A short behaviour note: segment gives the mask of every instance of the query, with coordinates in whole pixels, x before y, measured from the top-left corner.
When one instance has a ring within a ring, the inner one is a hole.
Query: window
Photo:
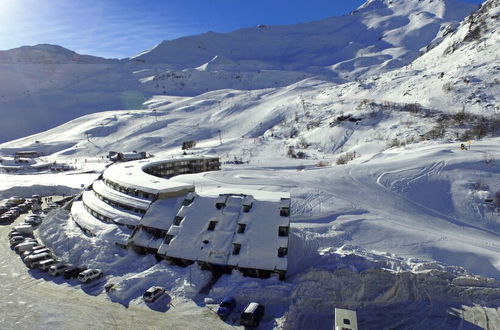
[[[287,226],[279,226],[279,228],[278,233],[280,237],[287,237],[289,234],[289,227]]]
[[[216,221],[210,221],[207,229],[209,231],[213,231],[215,228],[218,222]]]
[[[164,239],[165,244],[170,244],[171,240],[175,237],[172,235],[168,234],[166,235],[165,236],[165,241]]]
[[[187,206],[190,205],[193,201],[193,199],[184,199],[184,200],[182,204],[183,206]]]
[[[287,254],[287,248],[285,247],[280,247],[278,250],[278,257],[285,257]]]
[[[281,208],[280,211],[280,216],[289,216],[289,208]]]
[[[240,253],[241,245],[242,244],[239,244],[233,243],[233,249],[232,254],[234,255],[238,255]]]
[[[245,232],[246,226],[246,224],[238,224],[238,226],[237,233],[241,233],[240,234]]]
[[[344,324],[349,325],[350,325],[350,320],[349,319],[345,319],[344,317],[343,322]]]
[[[253,205],[253,203],[249,203],[251,204],[244,204],[243,207],[243,212],[248,213],[252,207]]]
[[[185,217],[177,216],[174,219],[173,224],[177,226],[179,226],[182,221],[184,218]]]

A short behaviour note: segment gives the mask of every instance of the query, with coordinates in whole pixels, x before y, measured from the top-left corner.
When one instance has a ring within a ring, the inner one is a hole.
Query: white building
[[[219,268],[236,269],[250,276],[269,277],[273,272],[284,278],[287,268],[290,196],[286,193],[254,191],[223,191],[196,193],[194,185],[175,182],[167,179],[176,175],[216,170],[220,168],[219,159],[215,157],[197,157],[189,156],[162,160],[147,159],[114,164],[108,167],[96,181],[82,193],[72,206],[73,219],[87,234],[96,235],[100,232],[114,230],[117,238],[116,244],[133,248],[140,253],[153,253],[176,264],[184,266],[195,262],[203,268],[210,269]]]

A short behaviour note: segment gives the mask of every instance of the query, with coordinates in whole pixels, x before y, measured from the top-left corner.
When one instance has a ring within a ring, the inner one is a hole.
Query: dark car
[[[11,223],[16,217],[12,214],[2,214],[0,217],[0,223]]]
[[[217,310],[217,314],[222,318],[225,318],[229,316],[235,307],[236,305],[236,300],[232,297],[225,297],[221,302]]]
[[[252,302],[247,305],[243,311],[240,316],[240,324],[247,327],[257,327],[261,321],[264,315],[265,311],[265,310],[264,306],[255,302]]]
[[[11,231],[10,231],[8,235],[9,239],[15,236],[34,237],[31,234],[23,232],[20,232],[13,230]]]
[[[9,239],[10,244],[11,248],[12,248],[16,245],[20,243],[25,241],[26,239],[26,237],[22,236],[14,236]]]
[[[42,222],[42,217],[41,217],[37,215],[30,215],[25,219],[25,223],[29,224],[33,226],[37,226],[41,224]]]
[[[76,278],[82,272],[88,268],[85,266],[76,266],[65,270],[63,273],[64,278],[68,279],[72,278]]]

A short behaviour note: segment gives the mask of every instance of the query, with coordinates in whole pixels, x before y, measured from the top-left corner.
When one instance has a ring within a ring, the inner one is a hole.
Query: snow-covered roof
[[[282,257],[278,257],[278,248],[288,248],[288,229],[290,220],[288,216],[280,216],[280,204],[275,201],[268,201],[256,200],[251,196],[239,195],[233,195],[209,197],[197,195],[191,204],[182,206],[177,213],[179,223],[171,226],[168,232],[174,238],[161,246],[158,253],[171,257],[205,262],[213,264],[228,265],[237,267],[270,270],[287,270],[286,252]],[[280,226],[287,228],[287,236],[279,236],[278,230]],[[243,205],[247,205],[251,199],[251,208],[245,213]],[[234,250],[235,244],[240,244],[241,248],[238,255]],[[215,203],[221,203],[226,206],[217,208]],[[244,228],[243,232],[239,233],[242,224]]]
[[[113,235],[109,235],[108,237],[112,237],[117,242],[122,244],[126,244],[127,237],[131,234],[132,230],[127,228],[126,226],[117,226],[113,224],[105,223],[99,220],[90,214],[85,210],[84,205],[82,201],[73,202],[71,211],[73,220],[83,229],[90,232],[95,235],[113,232]]]
[[[147,159],[114,164],[105,170],[103,174],[104,178],[126,187],[143,191],[154,194],[172,192],[190,189],[195,189],[193,185],[173,181],[161,178],[145,173],[144,169],[162,164],[183,160],[190,161],[204,158],[209,159],[218,159],[217,157],[203,156],[180,156],[172,159]]]
[[[272,269],[287,270],[287,257],[278,257],[278,252],[279,248],[288,248],[288,236],[279,236],[279,227],[289,227],[289,216],[280,216],[279,209],[281,205],[275,202],[259,201],[251,207],[248,213],[243,213],[239,216],[238,223],[246,225],[244,233],[236,233],[232,243],[241,245],[239,254],[229,256],[228,264],[244,268]]]
[[[154,236],[142,230],[139,230],[134,233],[133,237],[129,241],[138,246],[154,249],[158,249],[163,242],[163,238],[157,238]]]
[[[173,220],[176,215],[180,205],[184,197],[180,197],[178,198],[171,198],[158,200],[151,204],[151,205],[147,212],[143,217],[140,223],[143,226],[155,228],[163,230],[167,230],[172,224]]]

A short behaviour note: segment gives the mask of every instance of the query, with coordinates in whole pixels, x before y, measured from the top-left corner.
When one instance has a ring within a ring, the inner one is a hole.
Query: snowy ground
[[[288,280],[281,282],[275,278],[265,280],[246,278],[237,273],[225,275],[207,293],[202,289],[209,279],[209,274],[193,266],[181,268],[157,261],[151,256],[140,256],[110,245],[105,236],[98,238],[86,237],[63,211],[56,212],[40,229],[41,238],[61,256],[73,262],[85,263],[105,270],[107,282],[117,284],[117,290],[109,294],[103,292],[104,282],[80,291],[76,283],[66,284],[59,280],[45,282],[45,276],[35,272],[29,273],[10,250],[3,253],[6,274],[21,274],[17,280],[13,275],[5,290],[30,282],[36,283],[36,294],[28,308],[36,313],[43,313],[42,303],[51,287],[55,286],[56,297],[82,302],[86,307],[69,304],[68,308],[82,315],[91,311],[96,303],[105,311],[152,313],[140,298],[143,291],[153,284],[161,283],[169,293],[166,303],[171,302],[176,307],[153,306],[158,312],[148,319],[154,327],[157,318],[175,317],[174,324],[181,326],[186,318],[197,319],[190,326],[212,322],[219,328],[225,324],[212,317],[204,301],[208,296],[216,301],[227,295],[236,296],[240,310],[248,301],[257,300],[268,307],[262,328],[303,328],[311,323],[317,329],[332,328],[334,307],[357,308],[360,325],[376,324],[378,328],[438,327],[446,329],[483,327],[496,329],[500,315],[500,252],[499,237],[500,220],[498,209],[485,201],[500,184],[500,167],[497,161],[485,162],[484,154],[498,154],[498,138],[475,143],[471,150],[460,150],[455,143],[423,143],[402,148],[394,148],[357,158],[348,164],[316,167],[317,160],[289,160],[273,157],[283,145],[279,142],[271,142],[253,152],[252,162],[242,165],[224,165],[222,171],[179,176],[172,179],[194,184],[202,192],[225,186],[290,192],[292,197],[292,233],[290,245]],[[42,194],[50,189],[59,193],[62,186],[74,192],[81,184],[89,184],[98,174],[94,173],[63,173],[59,174],[0,175],[5,184],[3,194]],[[54,329],[73,324],[55,310],[53,317],[44,318],[45,322],[54,322]],[[102,168],[102,164],[89,161],[80,170]],[[9,315],[9,322],[19,322],[23,326],[37,320],[23,321]],[[28,292],[25,297],[11,303],[18,306],[28,299]],[[236,311],[227,322],[232,323],[238,317]]]

